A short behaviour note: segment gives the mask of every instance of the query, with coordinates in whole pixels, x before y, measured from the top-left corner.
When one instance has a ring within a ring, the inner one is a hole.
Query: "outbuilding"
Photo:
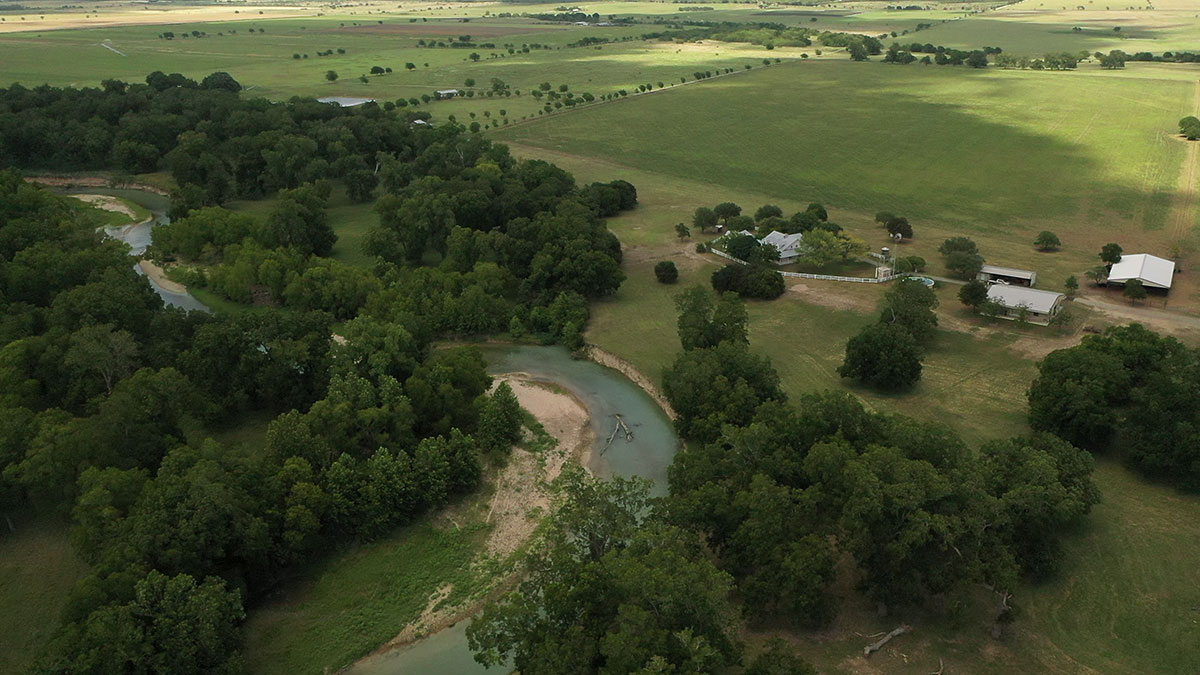
[[[341,107],[353,107],[377,101],[373,98],[353,97],[330,96],[315,99],[321,103],[329,103],[336,104]]]
[[[1003,310],[996,315],[1000,318],[1015,320],[1023,316],[1028,322],[1047,326],[1050,321],[1060,310],[1065,296],[1061,293],[999,283],[994,283],[989,286],[987,295],[988,301],[999,305]]]
[[[1034,285],[1036,280],[1036,272],[993,265],[983,265],[976,278],[986,283],[998,283],[1030,287]]]
[[[438,90],[435,92],[438,99],[448,99],[453,98],[459,96],[460,92],[456,89],[448,89],[446,90]]]
[[[1147,254],[1131,254],[1122,256],[1119,262],[1112,265],[1107,278],[1108,282],[1123,285],[1131,279],[1137,279],[1147,288],[1153,288],[1166,290],[1171,287],[1175,270],[1175,262]]]

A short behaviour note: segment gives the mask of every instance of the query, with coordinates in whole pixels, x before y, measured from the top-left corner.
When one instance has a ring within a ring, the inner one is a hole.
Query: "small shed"
[[[1060,311],[1062,302],[1065,296],[1061,293],[999,283],[992,283],[988,289],[988,300],[999,305],[1003,310],[997,315],[1001,318],[1015,320],[1021,316],[1023,309],[1028,322],[1046,326],[1054,316]]]
[[[1123,285],[1131,279],[1138,279],[1147,288],[1170,289],[1175,271],[1175,262],[1147,254],[1131,254],[1122,256],[1119,262],[1112,265],[1108,275],[1108,282]]]
[[[445,90],[436,90],[436,98],[441,99],[448,99],[456,97],[460,95],[460,92],[456,89],[449,89]]]
[[[1034,285],[1036,280],[1036,272],[993,265],[983,265],[976,278],[986,283],[998,283],[1030,287]]]

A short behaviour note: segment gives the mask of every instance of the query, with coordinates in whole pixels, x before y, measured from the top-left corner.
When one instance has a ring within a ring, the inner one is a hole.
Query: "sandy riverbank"
[[[162,288],[168,292],[182,295],[188,293],[187,287],[168,278],[163,268],[148,260],[143,259],[138,263],[142,271]]]
[[[665,396],[653,381],[628,361],[606,350],[595,345],[587,345],[587,357],[596,363],[616,370],[630,380],[649,395],[667,415],[672,420],[677,419],[677,415]]]
[[[594,438],[586,405],[565,390],[524,373],[508,373],[496,376],[496,383],[507,382],[523,408],[533,416],[557,444],[552,448],[535,453],[516,446],[504,467],[494,479],[494,487],[484,519],[492,528],[482,550],[472,565],[508,558],[530,539],[551,507],[549,484],[557,478],[568,461],[586,461]],[[422,614],[391,640],[376,650],[368,659],[411,644],[468,618],[477,612],[485,602],[511,586],[518,579],[515,574],[498,580],[488,596],[462,605],[448,607],[440,604],[453,590],[452,586],[441,587],[431,595]],[[452,507],[439,516],[456,524],[456,508]]]
[[[70,197],[72,197],[106,211],[120,213],[129,217],[131,221],[137,218],[136,212],[118,198],[109,195],[89,194],[75,194]]]

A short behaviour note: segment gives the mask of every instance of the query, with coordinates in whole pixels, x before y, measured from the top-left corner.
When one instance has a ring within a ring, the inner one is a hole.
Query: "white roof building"
[[[353,107],[377,100],[373,98],[347,97],[334,96],[317,98],[316,100],[321,103],[334,103],[342,107]]]
[[[761,244],[774,246],[778,250],[780,255],[779,264],[784,264],[792,262],[802,254],[801,248],[803,241],[803,234],[799,233],[791,234],[786,234],[776,231],[772,231],[760,241]]]
[[[996,281],[1000,281],[1004,283],[1013,283],[1028,286],[1032,286],[1036,280],[1036,273],[1032,271],[993,265],[984,264],[976,278],[984,282]]]
[[[1175,262],[1147,254],[1131,254],[1122,256],[1121,260],[1112,266],[1108,275],[1108,282],[1122,284],[1132,279],[1139,279],[1145,287],[1152,288],[1169,289],[1172,284],[1175,266]]]
[[[1019,318],[1022,309],[1025,309],[1026,319],[1032,323],[1047,324],[1050,318],[1059,312],[1061,303],[1065,296],[1061,293],[1034,289],[1022,286],[1002,284],[993,284],[988,287],[988,300],[998,304],[1005,309],[1000,318]]]

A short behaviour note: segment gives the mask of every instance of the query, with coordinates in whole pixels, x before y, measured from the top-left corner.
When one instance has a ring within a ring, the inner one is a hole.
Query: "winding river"
[[[522,372],[564,387],[585,404],[590,415],[595,441],[589,467],[598,476],[642,476],[653,481],[653,494],[665,496],[667,489],[667,470],[680,445],[672,423],[652,398],[618,371],[588,361],[572,359],[563,347],[485,345],[481,347],[492,373]],[[359,661],[346,672],[356,675],[449,675],[504,672],[485,669],[474,661],[465,636],[468,619],[408,647]],[[607,450],[602,449],[613,431],[618,412],[633,433],[633,441],[626,441],[619,433]]]
[[[83,187],[68,190],[64,194],[94,194],[114,196],[129,200],[151,211],[152,218],[146,222],[120,227],[105,227],[105,233],[110,237],[124,242],[129,245],[131,255],[140,257],[151,243],[151,231],[156,225],[170,222],[167,213],[170,201],[168,197],[147,191],[135,189],[119,189],[95,187]],[[146,277],[149,283],[166,305],[188,310],[209,311],[209,308],[189,293],[176,293],[164,288],[152,278]],[[145,275],[140,266],[135,264],[135,269],[140,275]]]

